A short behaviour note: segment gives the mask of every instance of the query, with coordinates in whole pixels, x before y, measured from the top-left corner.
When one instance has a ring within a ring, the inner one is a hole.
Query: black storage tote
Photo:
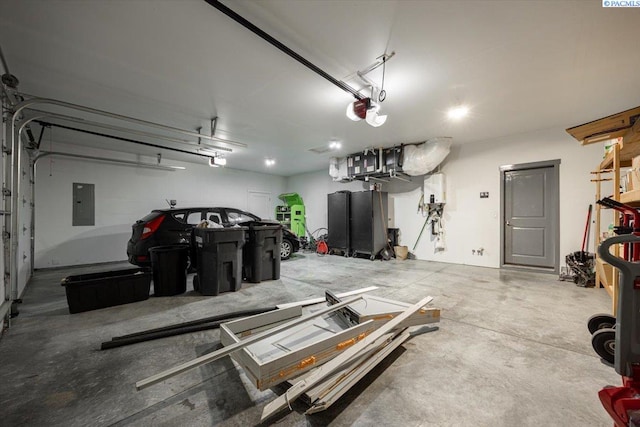
[[[71,314],[145,300],[149,298],[151,273],[148,269],[140,268],[131,268],[119,270],[69,276],[62,279],[61,284],[65,289],[69,310]]]

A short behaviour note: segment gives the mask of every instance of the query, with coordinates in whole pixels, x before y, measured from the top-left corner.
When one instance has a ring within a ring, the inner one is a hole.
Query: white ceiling
[[[342,156],[368,147],[420,141],[436,136],[452,136],[458,145],[547,128],[562,129],[640,105],[639,69],[640,8],[603,8],[601,0],[464,1],[427,1],[223,0],[225,4],[339,80],[373,63],[384,51],[397,53],[387,64],[385,82],[387,99],[381,106],[389,121],[378,129],[346,119],[345,108],[353,98],[201,0],[153,0],[113,1],[1,0],[0,5],[0,42],[12,74],[20,78],[20,90],[28,94],[53,98],[193,130],[218,115],[217,134],[249,145],[228,155],[228,167],[285,175],[328,168],[330,153],[314,154],[309,149],[325,146],[332,138],[343,142]],[[157,150],[54,130],[54,150],[56,141],[79,142],[143,154],[154,154]],[[446,109],[460,101],[472,107],[470,118],[454,124],[445,118]],[[276,169],[266,169],[263,159],[268,156],[277,159]],[[380,82],[380,68],[368,76]],[[185,159],[168,152],[162,157]]]

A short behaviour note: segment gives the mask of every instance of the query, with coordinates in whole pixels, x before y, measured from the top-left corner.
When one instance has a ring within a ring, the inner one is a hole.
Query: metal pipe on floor
[[[191,326],[200,325],[213,322],[222,321],[242,317],[246,317],[273,311],[279,309],[275,305],[274,307],[258,308],[238,311],[204,318],[172,325],[157,328],[121,336],[113,337],[112,341],[124,340],[151,334],[189,327]]]
[[[204,322],[202,318],[200,321],[187,322],[182,325],[174,325],[119,337],[112,338],[112,340],[101,343],[101,350],[105,350],[129,345],[158,339],[190,333],[220,328],[218,327],[224,323],[237,319],[276,310],[276,306],[265,309],[246,310],[245,312],[230,313],[226,315],[214,316],[218,320]]]
[[[195,332],[219,328],[221,324],[234,319],[227,319],[214,322],[200,324],[179,328],[175,328],[132,337],[126,338],[103,342],[101,344],[100,350],[106,350],[154,340],[164,338]]]

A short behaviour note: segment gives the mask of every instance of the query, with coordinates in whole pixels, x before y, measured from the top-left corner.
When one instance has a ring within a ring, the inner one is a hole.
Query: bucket
[[[397,259],[402,260],[403,260],[407,259],[408,255],[408,247],[406,246],[395,246],[394,248],[395,254]]]

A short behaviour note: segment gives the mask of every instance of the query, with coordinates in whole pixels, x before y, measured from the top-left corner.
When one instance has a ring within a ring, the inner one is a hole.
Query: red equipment
[[[316,252],[319,255],[325,255],[329,253],[329,249],[327,244],[326,241],[322,240],[317,241]]]
[[[610,198],[604,198],[596,202],[599,204],[622,213],[622,224],[616,228],[616,234],[632,234],[640,236],[640,212],[634,207],[619,202]],[[623,248],[623,259],[634,262],[636,261],[640,261],[640,243],[624,243]]]
[[[640,399],[637,398],[640,394],[640,381],[633,378],[623,376],[623,387],[604,387],[598,394],[602,404],[614,421],[616,427],[625,427],[631,425],[636,425],[640,420]],[[635,378],[640,378],[640,367],[634,366],[633,371]],[[633,424],[629,423],[634,420]]]

